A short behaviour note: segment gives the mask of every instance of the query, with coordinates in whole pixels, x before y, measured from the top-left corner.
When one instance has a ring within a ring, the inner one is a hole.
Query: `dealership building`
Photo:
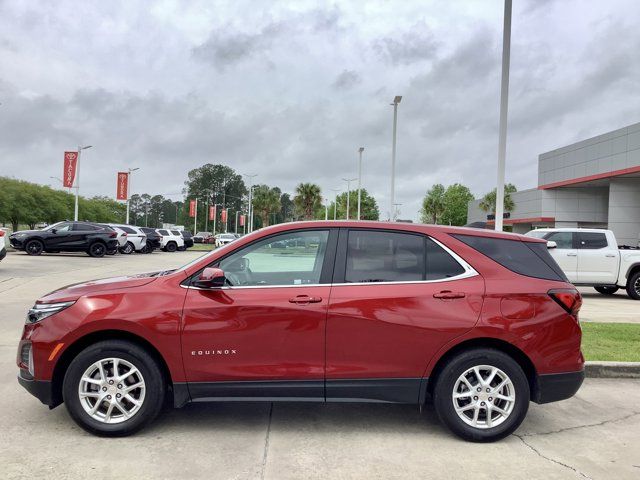
[[[620,244],[637,245],[640,240],[640,122],[636,124],[585,140],[539,155],[538,162],[538,187],[517,192],[511,195],[515,208],[505,214],[504,224],[512,226],[514,232],[521,234],[538,227],[566,227],[607,228],[613,231]],[[468,203],[468,222],[486,222],[492,226],[492,217],[479,208],[480,199]]]

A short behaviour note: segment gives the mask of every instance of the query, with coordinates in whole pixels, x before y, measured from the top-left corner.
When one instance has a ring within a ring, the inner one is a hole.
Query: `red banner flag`
[[[64,155],[63,185],[70,188],[73,187],[74,182],[76,173],[76,168],[77,162],[78,152],[65,152]]]
[[[214,220],[216,216],[216,206],[210,206],[209,209],[209,220]]]
[[[196,200],[190,200],[189,207],[189,216],[191,217],[195,217]]]
[[[117,200],[128,200],[128,182],[129,172],[117,172],[117,194],[116,196]]]
[[[227,209],[223,209],[221,212],[221,221],[222,223],[226,223],[227,219]]]
[[[244,226],[245,222],[245,215],[240,215],[239,220],[239,224],[240,226]]]

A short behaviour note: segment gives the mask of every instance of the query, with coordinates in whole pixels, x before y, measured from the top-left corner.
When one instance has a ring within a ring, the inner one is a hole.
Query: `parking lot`
[[[568,401],[540,406],[532,403],[528,416],[516,434],[496,444],[473,444],[460,441],[441,426],[431,408],[420,412],[413,406],[382,404],[301,404],[279,403],[191,404],[180,410],[170,410],[148,428],[131,438],[107,439],[90,436],[72,422],[63,406],[50,411],[16,383],[16,348],[26,311],[41,294],[68,284],[91,279],[177,267],[203,254],[199,252],[154,253],[150,255],[118,255],[95,259],[83,254],[44,255],[36,258],[12,251],[0,264],[0,302],[2,317],[0,324],[0,462],[3,478],[224,478],[244,479],[345,478],[434,478],[551,479],[580,478],[607,479],[640,478],[640,380],[588,379],[576,396]],[[586,289],[583,319],[595,321],[637,321],[638,304],[621,295],[605,298]]]

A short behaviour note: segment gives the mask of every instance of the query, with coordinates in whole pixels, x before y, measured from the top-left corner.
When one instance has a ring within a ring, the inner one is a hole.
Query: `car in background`
[[[127,233],[122,229],[118,227],[107,224],[98,224],[113,230],[117,233],[118,247],[115,251],[108,252],[108,254],[114,254],[121,250],[127,243]]]
[[[21,250],[30,255],[39,255],[43,253],[72,252],[83,251],[93,257],[99,257],[116,252],[118,248],[118,233],[110,227],[94,223],[88,222],[62,221],[49,226],[41,230],[30,230],[14,232],[9,238],[11,246],[17,250]]]
[[[511,435],[524,420],[531,401],[542,404],[572,397],[584,381],[584,368],[578,312],[583,300],[550,255],[543,240],[501,232],[389,222],[317,221],[282,224],[264,228],[175,270],[108,279],[65,287],[39,298],[28,313],[17,350],[18,382],[51,409],[64,402],[72,419],[89,432],[104,436],[127,436],[152,422],[163,409],[167,399],[177,408],[193,401],[247,401],[390,402],[421,406],[432,403],[441,422],[466,441],[491,442]],[[275,245],[295,245],[296,254],[284,255]]]
[[[194,246],[194,243],[193,236],[190,231],[185,230],[181,230],[180,232],[183,238],[184,242],[184,246],[182,250],[185,250]]]
[[[146,234],[139,227],[127,225],[115,224],[107,224],[112,227],[121,230],[126,233],[126,241],[123,246],[121,243],[119,250],[121,254],[130,254],[134,252],[143,252],[146,246],[147,238]]]
[[[230,243],[234,241],[238,238],[235,234],[231,233],[222,233],[215,236],[215,246],[217,247],[221,247]]]
[[[0,261],[4,259],[7,253],[6,249],[5,240],[5,236],[6,232],[4,230],[0,229]]]
[[[160,249],[162,246],[162,236],[154,228],[146,227],[139,227],[142,232],[146,235],[146,247],[142,251],[142,253],[152,253],[156,249]]]
[[[640,248],[631,246],[619,246],[612,230],[580,228],[542,228],[530,231],[525,235],[546,240],[549,252],[573,284],[583,286],[592,286],[595,290],[604,295],[612,295],[621,288],[625,289],[629,297],[635,300],[640,300]]]
[[[180,234],[180,232],[176,230],[160,229],[155,230],[161,235],[161,250],[168,252],[175,252],[180,248],[184,247],[184,240]]]
[[[202,231],[204,232],[197,232],[194,236],[193,234],[193,239],[194,243],[210,243],[206,241],[214,235],[210,232]]]

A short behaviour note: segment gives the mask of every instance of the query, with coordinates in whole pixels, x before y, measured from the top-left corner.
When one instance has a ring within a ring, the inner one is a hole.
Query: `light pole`
[[[399,212],[399,207],[402,206],[402,203],[394,203],[394,208],[393,212],[394,218],[397,218],[397,216]]]
[[[327,198],[325,198],[325,221],[329,220],[328,219],[328,205],[329,199]]]
[[[130,215],[130,208],[131,188],[131,184],[132,172],[139,170],[139,167],[138,167],[131,169],[130,167],[128,170],[128,185],[127,192],[126,213],[126,224],[129,225]]]
[[[238,232],[238,216],[240,212],[239,213],[239,209],[237,212],[236,210],[235,221],[235,227],[234,231],[236,235]]]
[[[361,188],[362,166],[362,155],[365,147],[360,147],[358,150],[359,154],[358,171],[358,195],[357,216],[357,220],[361,220]]]
[[[249,188],[249,202],[247,215],[250,223],[248,227],[248,233],[252,233],[253,223],[253,215],[252,198],[253,178],[257,176],[257,174],[245,174],[246,177],[249,178],[250,187]]]
[[[195,197],[194,219],[194,234],[197,233],[197,213],[198,201],[198,197]]]
[[[81,151],[87,149],[92,148],[92,144],[87,146],[78,146],[78,152],[76,169],[75,188],[76,189],[75,198],[74,217],[74,221],[78,221],[78,213],[79,191],[80,167],[80,163]]]
[[[348,178],[342,178],[343,181],[347,182],[347,191],[346,212],[346,220],[349,220],[349,216],[350,198],[350,182],[353,181],[357,180],[357,178],[352,178],[346,179]]]
[[[340,190],[341,189],[331,189],[334,193],[334,221],[337,220],[337,195]]]
[[[512,0],[505,0],[504,9],[504,19],[503,40],[502,63],[501,92],[500,108],[499,141],[497,179],[495,217],[495,231],[503,231],[504,191],[505,170],[506,158],[506,146],[507,124],[509,79],[510,57],[511,16],[512,8]]]
[[[390,221],[394,221],[393,215],[395,199],[395,175],[396,153],[397,125],[397,110],[398,106],[403,96],[395,96],[393,103],[389,104],[394,107],[393,123],[392,142],[392,154],[391,177],[390,207]]]

